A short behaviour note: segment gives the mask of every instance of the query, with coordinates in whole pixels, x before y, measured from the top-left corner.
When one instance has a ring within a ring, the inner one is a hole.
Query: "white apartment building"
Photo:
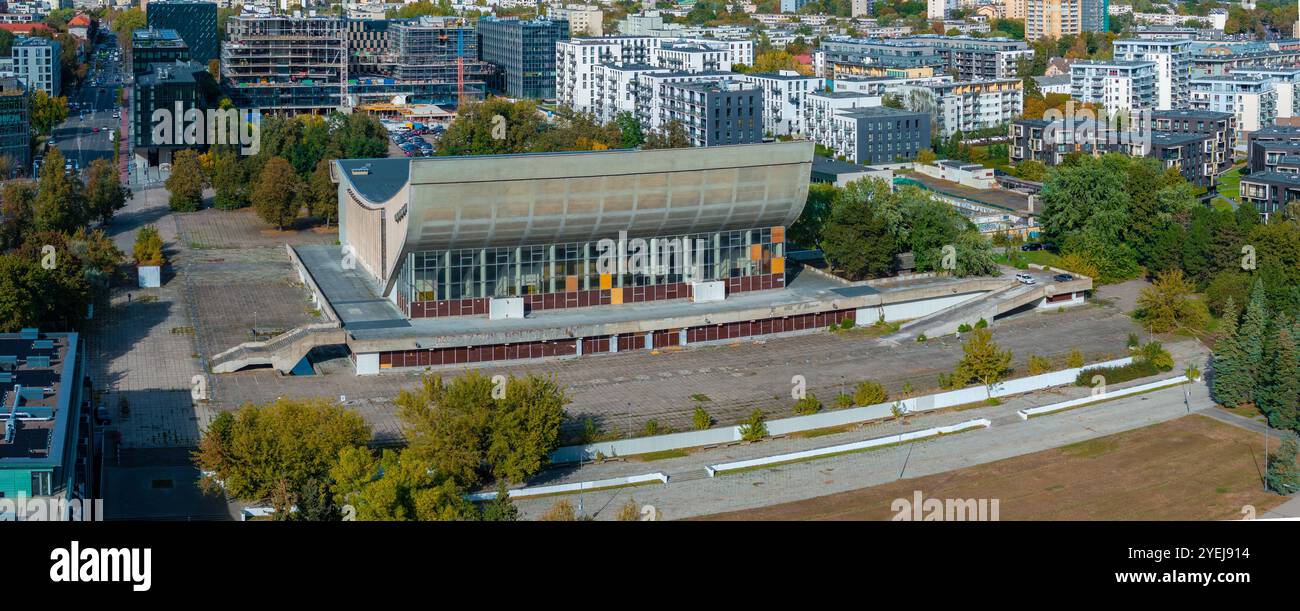
[[[763,125],[768,134],[775,136],[803,133],[801,110],[809,94],[823,90],[824,80],[814,76],[804,76],[792,71],[784,70],[776,73],[757,73],[738,75],[737,80],[748,82],[761,89],[763,96]]]
[[[826,143],[835,141],[834,130],[836,126],[834,118],[841,111],[850,109],[878,107],[882,105],[882,97],[860,93],[835,91],[837,92],[815,92],[807,95],[802,110],[802,122],[805,136],[815,142]]]
[[[958,8],[958,0],[927,0],[927,19],[932,20],[943,20],[946,18],[948,11]]]
[[[1114,59],[1125,61],[1150,61],[1156,64],[1156,109],[1163,110],[1186,107],[1190,97],[1190,84],[1192,64],[1192,41],[1188,39],[1125,39],[1113,41]]]
[[[1295,90],[1300,86],[1300,68],[1284,67],[1243,67],[1230,70],[1230,74],[1243,76],[1263,78],[1271,80],[1277,97],[1276,112],[1276,118],[1283,118],[1300,117],[1300,98]]]
[[[997,80],[952,82],[926,85],[898,85],[889,88],[890,93],[900,94],[910,110],[929,112],[939,133],[946,138],[959,131],[965,132],[996,127],[1006,124],[1023,112],[1024,104],[1023,85],[1021,79],[995,79]]]
[[[558,101],[580,111],[594,111],[593,95],[596,84],[593,72],[597,65],[644,65],[678,71],[696,72],[707,71],[729,71],[732,65],[737,63],[752,65],[754,56],[753,40],[721,40],[679,39],[644,36],[614,36],[597,38],[574,38],[556,43],[556,93]]]
[[[644,64],[601,64],[594,67],[593,72],[595,87],[593,94],[591,111],[602,124],[614,120],[620,113],[629,112],[636,116],[649,113],[648,107],[650,96],[643,95],[643,89],[646,85],[644,76],[650,74],[671,74],[669,70]]]
[[[1156,89],[1156,63],[1148,61],[1077,61],[1071,65],[1071,96],[1080,102],[1097,104],[1111,111],[1125,110],[1132,112],[1142,109],[1154,109],[1157,102]]]
[[[1231,113],[1236,117],[1238,149],[1244,148],[1247,134],[1273,124],[1278,114],[1278,89],[1272,79],[1260,76],[1232,74],[1196,77],[1191,80],[1191,105],[1192,109]]]

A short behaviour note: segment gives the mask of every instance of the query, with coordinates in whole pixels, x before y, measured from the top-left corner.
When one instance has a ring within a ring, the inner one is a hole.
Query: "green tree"
[[[880,383],[870,380],[866,380],[858,384],[855,388],[853,396],[853,404],[859,406],[869,406],[885,402],[889,398],[885,389]]]
[[[991,331],[986,329],[974,329],[962,347],[964,356],[955,368],[953,380],[957,384],[964,385],[977,381],[988,388],[997,383],[1009,370],[1013,355],[1011,351],[1001,351],[999,346],[993,341]]]
[[[829,217],[823,226],[820,246],[829,264],[852,279],[886,276],[892,270],[896,244],[888,219],[881,209],[883,200],[890,198],[887,185],[882,181],[871,180],[862,185],[854,184],[837,194],[832,203]]]
[[[338,191],[330,176],[329,160],[321,159],[318,163],[307,186],[310,198],[309,211],[311,215],[321,219],[327,228],[338,215]]]
[[[485,101],[466,104],[438,142],[437,155],[467,155],[519,153],[530,150],[531,142],[541,130],[542,118],[534,103],[527,101],[511,102],[502,98],[491,98]]]
[[[549,463],[549,456],[558,446],[560,428],[565,416],[564,408],[570,400],[554,379],[533,376],[521,379],[511,378],[506,381],[504,400],[496,403],[487,442],[486,457],[491,466],[491,473],[496,479],[520,482],[538,472]]]
[[[110,161],[103,158],[92,160],[88,173],[88,179],[86,187],[86,196],[87,212],[102,223],[107,223],[112,217],[116,211],[125,207],[127,199],[132,198],[132,191],[121,184],[119,173]]]
[[[363,448],[370,438],[371,430],[360,415],[322,399],[302,400],[280,399],[265,405],[245,405],[235,412],[220,412],[202,435],[194,459],[200,470],[211,473],[204,481],[210,486],[218,483],[231,498],[249,501],[271,500],[279,515],[287,516],[296,499],[296,493],[312,480],[326,477],[344,449]]]
[[[301,211],[300,195],[303,189],[301,180],[288,161],[281,157],[272,157],[264,167],[252,194],[253,206],[260,218],[280,230],[293,223]]]
[[[52,97],[42,90],[37,89],[29,98],[29,117],[31,127],[39,135],[48,135],[52,130],[66,119],[69,113],[66,98],[62,97]]]
[[[1205,303],[1191,296],[1195,290],[1194,285],[1186,279],[1181,270],[1175,269],[1160,274],[1152,285],[1142,289],[1137,300],[1137,318],[1147,330],[1153,333],[1165,333],[1177,328],[1202,329],[1209,321],[1209,315]]]
[[[1297,419],[1297,409],[1300,409],[1300,368],[1296,343],[1290,329],[1286,328],[1288,322],[1284,317],[1276,323],[1279,328],[1270,346],[1268,363],[1259,370],[1259,384],[1255,394],[1257,406],[1268,418],[1270,425],[1276,428],[1300,430],[1300,419]]]
[[[815,247],[822,233],[826,221],[830,213],[833,202],[838,190],[834,184],[828,183],[810,183],[806,203],[797,221],[790,228],[787,235],[788,242],[807,247]]]
[[[248,192],[248,177],[243,163],[235,151],[213,151],[212,156],[212,168],[210,181],[215,190],[214,205],[218,209],[231,210],[245,207],[249,205]]]
[[[1242,366],[1248,373],[1251,382],[1250,389],[1258,388],[1270,324],[1270,317],[1262,281],[1257,279],[1253,287],[1237,331],[1237,336],[1242,353]]]
[[[1014,167],[1013,172],[1015,176],[1024,180],[1036,182],[1042,182],[1047,176],[1047,167],[1041,162],[1033,160],[1026,160],[1019,163]]]
[[[36,183],[24,180],[12,180],[5,183],[0,190],[0,252],[16,247],[22,243],[26,234],[31,231],[34,225],[36,190]]]
[[[59,149],[51,149],[41,169],[36,194],[33,201],[34,227],[37,231],[47,231],[71,232],[87,223],[90,217],[85,205],[85,199],[80,181],[64,172],[65,159]]]
[[[163,242],[155,226],[151,225],[145,225],[138,230],[134,243],[133,255],[137,264],[147,266],[158,266],[164,264]]]
[[[615,123],[620,130],[621,136],[621,144],[623,148],[634,148],[642,145],[645,141],[645,137],[642,126],[638,118],[632,112],[621,112],[615,118]]]
[[[198,155],[195,151],[188,149],[183,149],[176,152],[173,158],[170,176],[165,182],[165,186],[169,193],[169,206],[173,211],[190,212],[198,210],[202,203],[202,190],[204,182],[203,172]]]
[[[684,125],[680,121],[672,120],[664,124],[660,130],[651,130],[646,137],[642,148],[646,150],[659,149],[688,148],[692,146],[690,138]]]
[[[766,418],[761,409],[756,408],[751,413],[748,419],[740,425],[740,432],[743,440],[748,441],[757,441],[767,437],[768,431],[765,422]]]
[[[497,488],[497,497],[481,506],[481,521],[494,522],[519,521],[519,510],[511,500],[503,482]]]
[[[479,516],[472,504],[463,498],[464,490],[451,480],[441,480],[418,460],[412,460],[410,456],[390,449],[384,450],[379,458],[374,457],[366,447],[350,447],[341,450],[336,464],[331,470],[335,503],[350,506],[355,512],[356,520],[373,521],[449,521],[474,519]]]
[[[973,227],[959,233],[955,244],[956,268],[953,273],[958,277],[1000,275],[999,266],[995,260],[990,240]]]
[[[1281,447],[1269,457],[1265,480],[1268,488],[1281,494],[1292,494],[1300,489],[1300,470],[1296,466],[1297,452],[1297,442],[1295,438],[1289,437],[1282,442]]]
[[[1226,301],[1220,328],[1220,335],[1213,349],[1211,365],[1213,372],[1211,391],[1216,402],[1229,407],[1235,407],[1248,401],[1252,381],[1238,337],[1238,313],[1233,299],[1230,295]]]

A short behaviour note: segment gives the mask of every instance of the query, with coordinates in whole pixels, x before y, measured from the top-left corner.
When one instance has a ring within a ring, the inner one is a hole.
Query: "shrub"
[[[1029,375],[1037,375],[1050,371],[1052,366],[1049,358],[1036,355],[1029,355],[1027,367]]]
[[[927,341],[927,336],[923,333],[916,338],[917,343],[922,343],[926,341]]]
[[[640,508],[633,499],[630,499],[621,506],[616,517],[616,521],[639,521],[640,517]]]
[[[1099,273],[1098,268],[1078,253],[1068,253],[1059,258],[1055,267],[1069,271],[1077,275],[1089,277],[1095,279],[1099,279]]]
[[[988,327],[988,322],[984,318],[980,318],[974,326],[974,329],[983,329]]]
[[[696,430],[704,430],[710,428],[713,422],[713,420],[709,413],[701,407],[696,407],[693,416],[693,425]]]
[[[1139,358],[1151,364],[1161,371],[1170,371],[1174,366],[1174,360],[1168,351],[1164,349],[1161,343],[1156,341],[1151,341],[1141,347]]]
[[[959,333],[969,333],[972,329],[969,324],[963,323],[957,329]]]
[[[1084,354],[1077,347],[1072,349],[1067,358],[1067,367],[1074,368],[1082,367],[1085,363]]]
[[[852,329],[855,325],[855,320],[848,318],[846,318],[840,322],[840,328],[843,330],[847,330]]]
[[[845,393],[841,393],[836,396],[835,404],[837,408],[848,408],[854,406],[855,403],[852,396]]]
[[[559,500],[552,505],[539,519],[541,521],[577,521],[578,518],[574,506],[567,500]]]
[[[765,423],[765,417],[761,409],[756,408],[745,422],[740,425],[740,432],[743,440],[748,441],[757,441],[767,437],[768,433]]]
[[[867,380],[858,384],[854,392],[854,403],[860,406],[866,406],[873,405],[885,402],[888,398],[887,392],[882,385],[874,381]]]
[[[133,253],[138,265],[149,266],[159,266],[164,264],[163,243],[156,227],[152,225],[146,225],[138,230],[133,249]]]
[[[814,394],[810,393],[807,396],[795,402],[794,411],[797,415],[810,415],[819,412],[823,407],[821,403]]]
[[[1129,349],[1135,349],[1139,347],[1140,343],[1140,339],[1136,333],[1128,333],[1127,344],[1126,344]]]
[[[643,432],[644,436],[653,436],[658,435],[662,432],[661,427],[657,420],[658,419],[651,419],[646,421],[644,425]]]
[[[588,444],[593,443],[596,439],[599,433],[597,426],[593,418],[588,417],[583,420],[583,443]]]
[[[1099,374],[1105,379],[1107,384],[1119,383],[1158,374],[1162,371],[1154,364],[1144,359],[1135,359],[1131,364],[1120,366],[1093,368],[1081,372],[1076,376],[1075,385],[1080,386],[1091,386],[1092,377]]]

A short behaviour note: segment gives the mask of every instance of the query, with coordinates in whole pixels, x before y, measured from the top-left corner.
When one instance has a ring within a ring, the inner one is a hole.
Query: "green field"
[[[1241,176],[1239,171],[1243,168],[1238,167],[1220,176],[1217,188],[1219,194],[1235,202],[1239,202],[1239,187]]]

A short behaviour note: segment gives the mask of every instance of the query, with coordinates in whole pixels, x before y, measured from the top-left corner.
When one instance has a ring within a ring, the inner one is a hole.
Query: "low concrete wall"
[[[1184,384],[1188,382],[1186,376],[1178,376],[1176,377],[1109,392],[1038,407],[1025,409],[1016,412],[1023,421],[1031,417],[1048,414],[1091,403],[1110,400],[1162,388]]]
[[[1009,380],[995,384],[992,389],[978,386],[867,406],[827,411],[816,414],[769,420],[766,424],[769,434],[774,436],[832,427],[886,418],[892,416],[895,405],[905,413],[915,413],[979,402],[991,397],[1003,397],[1073,383],[1081,371],[1102,367],[1122,366],[1132,362],[1131,356],[1119,359],[1053,372]],[[607,457],[626,456],[686,448],[732,443],[742,439],[739,425],[696,431],[562,447],[554,451],[550,457],[551,463],[571,463],[596,459],[597,453]]]
[[[567,493],[630,485],[654,481],[668,483],[668,476],[660,471],[655,473],[564,484],[530,487],[508,490],[506,495],[510,498],[520,498],[553,494]],[[468,500],[479,502],[495,499],[498,494],[494,491],[469,494],[464,497]]]
[[[834,454],[919,440],[944,434],[950,434],[974,428],[988,428],[992,423],[986,419],[974,419],[952,425],[927,429],[856,442],[825,447],[816,449],[706,466],[706,470],[711,478],[720,472],[807,459]]]

